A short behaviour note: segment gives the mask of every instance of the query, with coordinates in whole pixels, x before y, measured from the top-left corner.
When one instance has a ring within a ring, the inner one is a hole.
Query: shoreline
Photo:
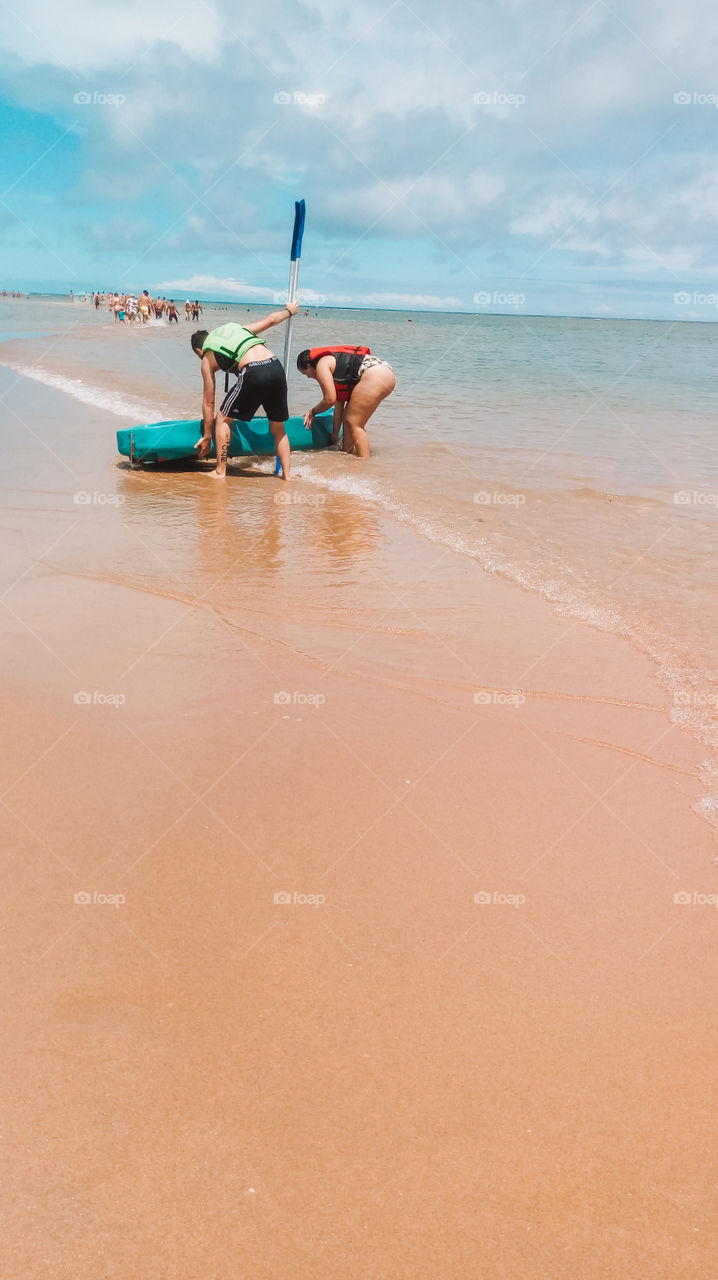
[[[718,322],[710,317],[677,317],[673,314],[662,317],[646,316],[640,317],[618,314],[604,315],[517,312],[514,307],[503,311],[476,310],[472,311],[425,309],[415,308],[411,309],[324,303],[309,301],[299,304],[313,312],[329,312],[336,311],[360,314],[377,311],[385,315],[451,316],[485,318],[513,318],[519,320],[565,320],[597,323],[612,322],[646,324],[710,324]],[[198,297],[203,305],[225,309],[236,306],[264,308],[271,307],[277,291],[268,287],[266,301],[236,297],[226,299],[220,298]],[[58,294],[21,290],[22,297],[16,301],[49,300],[69,306],[77,305],[94,309],[91,299],[93,294],[88,289],[88,299],[86,303],[77,297],[72,304],[66,294]],[[152,286],[149,292],[157,296],[162,286]],[[184,296],[196,296],[194,291],[184,291]],[[13,301],[9,297],[0,301]],[[100,310],[106,309],[102,303]]]

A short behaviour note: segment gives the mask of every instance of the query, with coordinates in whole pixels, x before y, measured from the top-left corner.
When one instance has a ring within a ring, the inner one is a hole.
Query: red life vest
[[[325,356],[332,355],[336,357],[355,357],[355,359],[337,359],[333,377],[337,401],[341,403],[348,401],[352,391],[358,380],[358,371],[363,357],[370,354],[370,348],[366,346],[333,346],[310,349],[309,354],[310,361],[315,367],[318,360]]]

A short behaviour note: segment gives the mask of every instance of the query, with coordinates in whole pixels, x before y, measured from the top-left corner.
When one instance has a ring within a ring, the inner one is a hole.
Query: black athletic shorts
[[[284,369],[277,356],[265,360],[248,363],[240,369],[237,381],[227,394],[221,406],[221,412],[231,418],[249,422],[254,416],[261,405],[270,421],[285,422],[288,417],[287,383]]]

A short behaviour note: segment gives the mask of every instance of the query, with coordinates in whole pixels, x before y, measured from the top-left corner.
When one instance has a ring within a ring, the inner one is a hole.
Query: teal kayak
[[[116,431],[118,452],[134,462],[155,463],[197,458],[195,447],[202,432],[202,421],[169,421]],[[273,456],[276,450],[266,417],[257,417],[248,422],[236,420],[232,423],[229,452],[229,457],[256,456]],[[289,418],[285,426],[292,450],[314,450],[326,448],[331,444],[332,422],[332,411],[316,416],[310,430],[305,429],[302,415]],[[215,457],[214,444],[210,456]]]

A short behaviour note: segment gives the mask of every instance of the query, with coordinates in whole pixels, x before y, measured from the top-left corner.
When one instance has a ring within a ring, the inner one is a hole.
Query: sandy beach
[[[3,1082],[7,1200],[5,1272],[10,1280],[289,1277],[562,1277],[712,1277],[715,1168],[712,1142],[716,905],[715,830],[697,813],[704,749],[671,719],[672,702],[649,660],[622,637],[595,629],[351,495],[295,480],[290,504],[276,503],[277,481],[260,471],[215,487],[195,473],[132,473],[116,463],[109,418],[80,403],[68,418],[60,394],[0,369],[0,388],[18,425],[4,456],[2,824],[6,859]]]

